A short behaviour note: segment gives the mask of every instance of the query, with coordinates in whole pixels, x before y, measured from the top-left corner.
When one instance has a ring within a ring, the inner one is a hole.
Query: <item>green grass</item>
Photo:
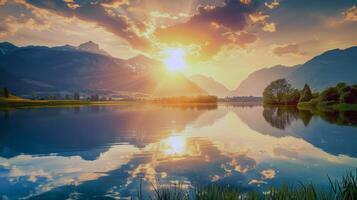
[[[106,105],[126,105],[131,104],[134,102],[128,101],[97,101],[75,100],[33,100],[18,98],[0,98],[0,108],[22,108],[43,107],[71,107],[75,106]]]
[[[331,101],[327,102],[319,102],[318,100],[314,99],[308,102],[301,102],[297,104],[298,109],[305,110],[311,110],[315,109],[323,111],[334,111],[332,110],[339,111],[357,111],[357,104],[353,104],[341,103]]]
[[[332,108],[336,110],[347,111],[357,111],[357,104],[351,104],[342,103],[333,105],[332,104]]]
[[[148,199],[159,200],[316,200],[314,199],[323,200],[357,200],[357,169],[355,173],[351,172],[345,174],[341,180],[331,180],[329,177],[325,180],[330,184],[326,191],[318,188],[312,184],[284,185],[276,188],[272,187],[263,193],[256,191],[243,192],[237,187],[225,186],[214,184],[206,186],[198,186],[187,189],[180,184],[175,184],[168,186],[160,186],[154,187],[152,194],[144,195],[141,190],[141,183],[137,196],[132,198],[140,200]]]

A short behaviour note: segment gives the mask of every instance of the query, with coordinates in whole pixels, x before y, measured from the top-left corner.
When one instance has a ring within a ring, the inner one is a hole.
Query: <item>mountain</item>
[[[357,84],[357,46],[356,46],[345,49],[336,49],[324,52],[320,55],[313,58],[305,63],[295,71],[285,77],[292,83],[292,85],[297,88],[302,88],[305,83],[308,83],[313,90],[322,90],[328,87],[336,85],[339,82],[345,82],[349,84]]]
[[[16,50],[18,47],[8,42],[1,42],[0,45],[0,56],[10,52]]]
[[[239,86],[235,90],[230,93],[230,96],[262,96],[263,91],[266,86],[271,82],[277,79],[283,78],[285,77],[294,71],[299,67],[299,65],[291,67],[289,67],[281,65],[277,65],[272,67],[268,68],[261,69],[250,74],[246,79],[241,82]]]
[[[211,77],[207,77],[202,75],[194,75],[188,78],[201,88],[208,92],[209,94],[214,95],[220,97],[224,97],[229,94],[230,91],[222,84],[217,81]]]
[[[336,85],[339,82],[345,82],[349,84],[357,84],[357,46],[356,46],[345,49],[336,49],[325,52],[315,57],[303,64],[290,67],[279,65],[269,68],[265,68],[252,73],[244,80],[240,84],[237,89],[232,92],[230,96],[245,96],[250,95],[257,96],[261,96],[264,89],[270,82],[280,78],[285,78],[295,87],[301,89],[305,83],[309,84],[312,89],[320,91],[328,87]]]
[[[7,87],[16,94],[21,95],[28,95],[34,92],[39,93],[62,92],[81,92],[103,94],[116,94],[154,96],[164,96],[197,95],[206,94],[206,92],[184,76],[178,74],[173,77],[169,78],[163,65],[158,61],[142,56],[133,59],[125,60],[85,51],[66,45],[67,46],[48,48],[50,47],[36,46],[20,47],[5,54],[0,57],[0,87]]]
[[[99,45],[91,41],[88,41],[88,42],[81,44],[76,48],[79,50],[84,51],[92,53],[101,54],[101,55],[110,56],[107,52],[99,48]]]

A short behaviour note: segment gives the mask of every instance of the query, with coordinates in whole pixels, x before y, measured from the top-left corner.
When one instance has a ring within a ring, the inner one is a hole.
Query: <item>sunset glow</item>
[[[155,200],[196,199],[297,199],[349,199],[357,195],[357,39],[357,0],[110,0],[0,0],[0,199],[149,199]]]
[[[165,56],[164,62],[168,70],[172,72],[181,72],[185,70],[186,66],[185,57],[185,53],[184,49],[180,48],[176,48],[174,49],[167,49],[163,51],[163,53]]]

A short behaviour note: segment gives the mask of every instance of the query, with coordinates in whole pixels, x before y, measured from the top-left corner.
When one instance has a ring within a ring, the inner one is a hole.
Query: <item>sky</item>
[[[141,54],[157,59],[161,59],[160,55],[164,50],[179,48],[184,50],[187,67],[183,73],[187,75],[200,74],[213,77],[230,89],[235,89],[241,81],[251,73],[259,69],[280,64],[290,66],[303,63],[315,56],[327,50],[338,48],[346,48],[357,45],[357,0],[351,0],[235,0],[45,0],[0,0],[0,41],[8,41],[20,46],[33,45],[60,46],[65,44],[78,45],[90,40],[97,43],[113,56],[126,59]]]

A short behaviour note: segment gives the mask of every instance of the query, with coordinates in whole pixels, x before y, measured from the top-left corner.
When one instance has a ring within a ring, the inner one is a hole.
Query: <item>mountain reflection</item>
[[[96,107],[54,108],[7,111],[6,118],[0,126],[0,194],[6,194],[9,199],[26,198],[60,199],[75,198],[83,199],[128,197],[135,196],[141,184],[145,192],[152,191],[152,185],[165,185],[179,182],[186,186],[198,184],[203,185],[214,183],[239,186],[243,191],[254,189],[264,191],[271,186],[284,183],[313,182],[322,187],[326,184],[325,179],[328,173],[332,178],[337,177],[343,172],[357,166],[357,149],[354,144],[357,139],[354,113],[317,113],[289,108],[255,106],[251,107],[229,106],[219,106],[215,108],[200,109],[193,107],[186,107],[151,105],[140,106]]]
[[[80,155],[84,158],[90,160],[96,159],[101,152],[106,151],[111,144],[120,143],[129,143],[137,147],[141,148],[166,136],[173,131],[180,132],[190,123],[207,110],[201,109],[183,109],[156,106],[152,106],[126,107],[95,107],[97,106],[68,109],[46,109],[24,110],[5,113],[8,119],[6,123],[0,123],[0,156],[5,157],[13,157],[21,154],[36,155],[47,155],[53,153],[65,156]],[[91,153],[87,152],[91,149]]]
[[[242,113],[236,113],[251,128],[263,134],[271,135],[277,137],[293,136],[298,138],[302,138],[313,145],[324,150],[325,151],[334,155],[338,155],[342,154],[357,157],[357,150],[355,147],[355,141],[357,141],[357,136],[355,133],[356,117],[357,113],[356,111],[344,112],[313,112],[300,110],[289,107],[258,107],[257,109],[262,109],[262,115],[264,120],[259,119],[260,116],[255,116],[255,118],[250,118]],[[265,120],[268,124],[263,123]]]

